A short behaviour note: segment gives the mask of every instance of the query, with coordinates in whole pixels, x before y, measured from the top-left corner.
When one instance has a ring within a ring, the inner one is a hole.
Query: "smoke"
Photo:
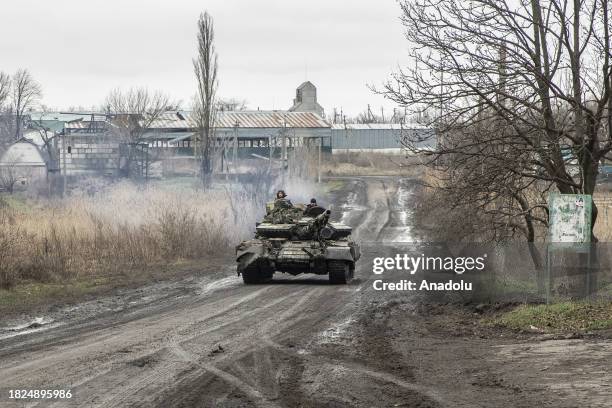
[[[285,185],[282,185],[282,180],[278,178],[275,185],[279,187],[274,189],[276,191],[281,189],[284,190],[288,197],[294,204],[303,203],[309,203],[311,198],[316,198],[320,205],[324,205],[325,198],[324,198],[319,184],[316,183],[311,180],[300,178],[293,178],[287,179]],[[270,198],[274,200],[274,197]]]

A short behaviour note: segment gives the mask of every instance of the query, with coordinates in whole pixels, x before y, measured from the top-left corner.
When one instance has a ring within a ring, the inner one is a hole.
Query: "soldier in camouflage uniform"
[[[276,207],[283,208],[289,208],[293,207],[292,203],[291,202],[287,197],[286,193],[282,190],[278,190],[277,192],[274,206]]]
[[[264,222],[270,222],[276,224],[295,223],[301,216],[303,212],[299,209],[294,207],[283,190],[279,190],[276,195],[273,208],[264,218]]]

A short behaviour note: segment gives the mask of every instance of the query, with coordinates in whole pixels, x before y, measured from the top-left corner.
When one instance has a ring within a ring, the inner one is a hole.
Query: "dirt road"
[[[543,381],[520,382],[521,370],[530,371],[520,364],[509,370],[498,369],[509,362],[530,361],[529,350],[518,346],[517,342],[452,336],[431,324],[415,302],[372,290],[371,258],[393,250],[379,243],[413,242],[409,210],[412,182],[390,178],[358,178],[345,180],[345,185],[328,197],[336,217],[355,227],[355,234],[363,244],[364,255],[356,271],[357,279],[347,286],[329,286],[326,277],[278,277],[269,285],[243,286],[230,261],[217,279],[189,280],[165,286],[158,285],[132,295],[130,302],[106,304],[107,312],[63,313],[65,320],[18,329],[0,335],[0,406],[55,407],[72,406],[95,407],[366,407],[545,406],[572,407],[588,398],[596,404],[609,402],[589,383],[586,393],[563,394]],[[72,400],[16,402],[7,400],[8,389],[67,389],[72,389]],[[603,349],[612,352],[609,343],[600,343],[598,353]],[[609,371],[597,375],[598,381],[606,382]],[[555,378],[555,369],[548,367],[546,374]]]

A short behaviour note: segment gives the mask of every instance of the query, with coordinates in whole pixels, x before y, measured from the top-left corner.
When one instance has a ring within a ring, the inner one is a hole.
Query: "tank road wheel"
[[[349,263],[344,261],[328,261],[329,282],[332,284],[346,284],[351,280],[352,276]]]

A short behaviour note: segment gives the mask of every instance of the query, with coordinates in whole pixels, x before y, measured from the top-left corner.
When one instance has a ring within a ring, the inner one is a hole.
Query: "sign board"
[[[591,234],[591,222],[592,198],[590,195],[574,194],[550,194],[548,203],[549,209],[549,241],[553,243],[586,243],[590,242]]]

